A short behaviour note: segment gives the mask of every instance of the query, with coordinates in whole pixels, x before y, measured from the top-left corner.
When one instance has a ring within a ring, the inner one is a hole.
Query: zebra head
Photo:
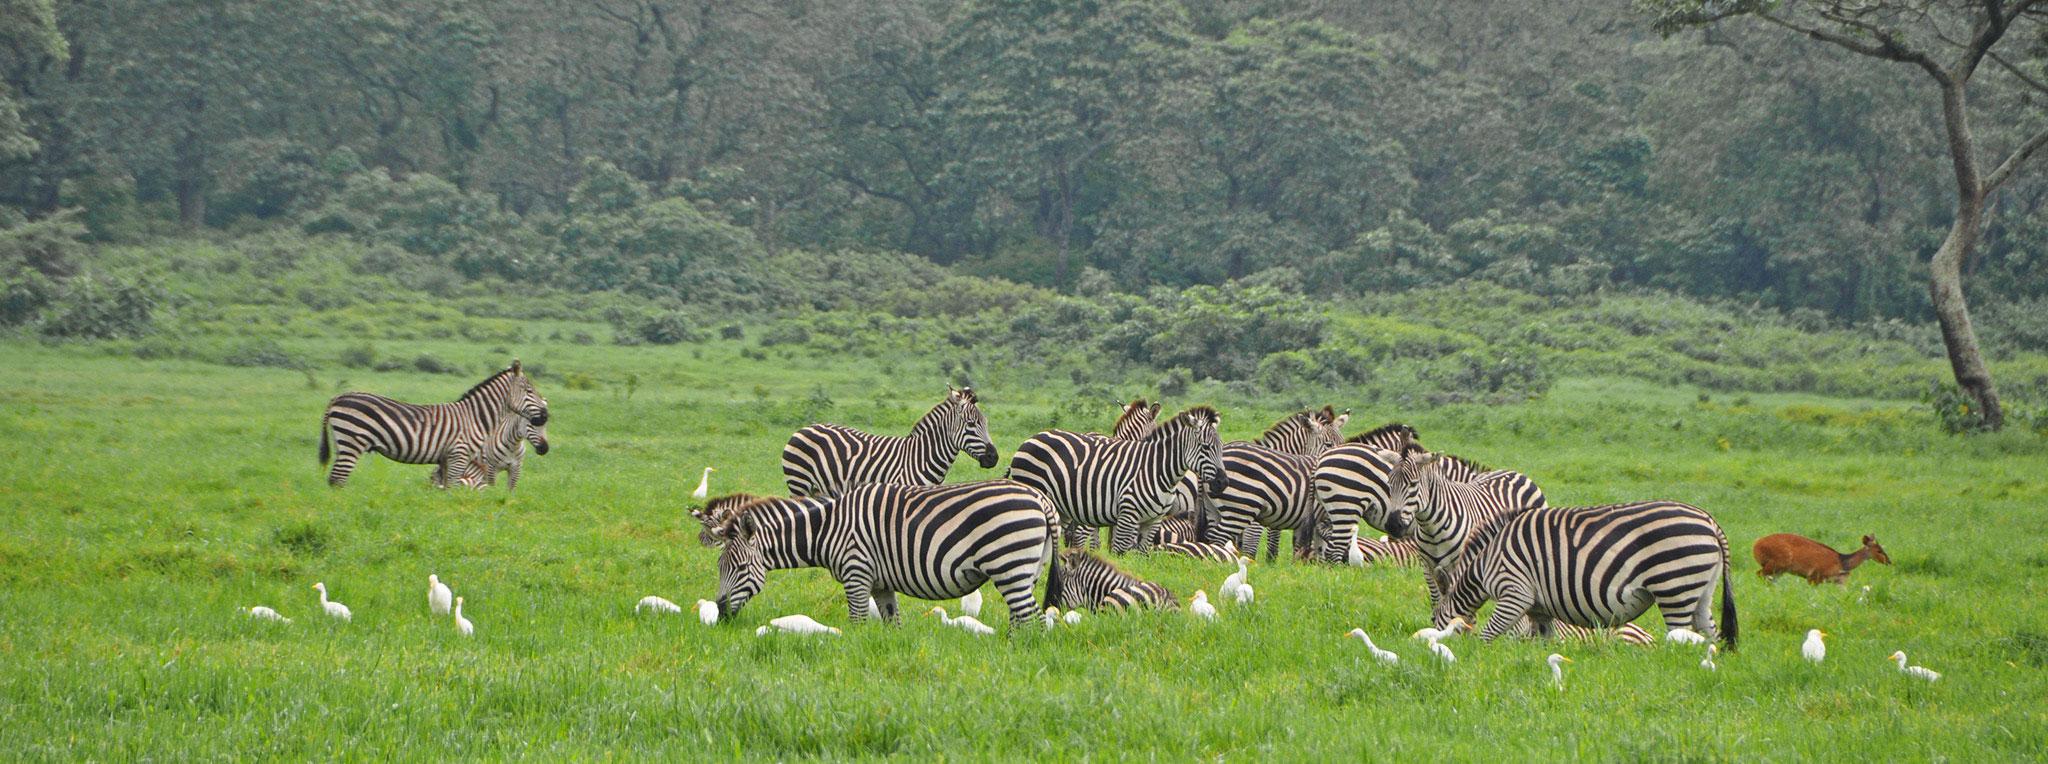
[[[1206,491],[1211,498],[1223,496],[1225,486],[1224,474],[1220,458],[1221,445],[1220,434],[1220,414],[1208,406],[1199,406],[1182,413],[1175,420],[1185,420],[1195,428],[1192,446],[1194,450],[1193,459],[1193,468],[1198,478],[1206,487]]]
[[[959,436],[957,449],[976,459],[981,468],[988,469],[995,466],[999,458],[989,433],[985,414],[979,409],[976,395],[971,387],[964,387],[949,392],[949,400],[955,407]]]
[[[518,417],[516,427],[520,432],[520,437],[533,446],[536,454],[545,455],[549,450],[549,444],[546,433],[545,399],[540,402],[544,412],[537,422],[530,418],[524,417]]]
[[[1413,491],[1397,499],[1387,482],[1400,457],[1396,453],[1373,446],[1353,443],[1334,450],[1319,460],[1312,478],[1313,488],[1322,512],[1313,537],[1323,543],[1323,561],[1340,564],[1347,560],[1362,522],[1392,537],[1407,537],[1412,531]]]
[[[719,586],[715,600],[721,620],[737,614],[763,587],[768,566],[758,538],[759,530],[747,507],[741,507],[728,516],[713,529],[707,525],[707,532],[713,535],[722,549],[717,565]]]
[[[1402,446],[1394,451],[1397,455],[1387,476],[1387,507],[1384,524],[1373,524],[1394,539],[1408,539],[1414,532],[1416,515],[1430,500],[1422,495],[1426,473],[1437,471],[1441,454],[1432,453],[1404,438]],[[1398,509],[1391,508],[1396,496],[1401,498]],[[1372,513],[1368,510],[1368,522]]]
[[[1474,535],[1468,542],[1458,560],[1447,569],[1438,574],[1438,583],[1441,593],[1432,615],[1433,627],[1444,628],[1457,621],[1463,621],[1469,628],[1479,608],[1490,596],[1481,582],[1498,578],[1486,570],[1491,556],[1486,552],[1499,543],[1503,543],[1495,531],[1502,527],[1497,520]]]

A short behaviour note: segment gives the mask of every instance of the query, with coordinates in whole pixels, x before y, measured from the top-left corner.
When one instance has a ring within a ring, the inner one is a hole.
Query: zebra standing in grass
[[[783,451],[782,466],[788,490],[792,496],[828,496],[860,483],[886,483],[908,485],[935,485],[943,482],[958,451],[975,458],[982,469],[994,468],[998,457],[987,430],[987,421],[971,388],[949,389],[948,397],[919,420],[907,437],[882,436],[835,424],[812,424],[793,433]]]
[[[457,477],[455,483],[477,489],[495,484],[496,474],[503,471],[507,476],[507,491],[515,490],[521,473],[526,447],[530,442],[538,453],[546,453],[548,445],[544,426],[535,426],[523,416],[503,417],[489,438],[476,447],[476,455],[470,462],[468,472]],[[430,479],[437,487],[447,487],[448,464],[444,463],[438,467]]]
[[[549,417],[548,406],[515,359],[510,366],[477,384],[452,403],[417,405],[370,393],[352,392],[333,397],[323,415],[319,455],[322,465],[333,459],[327,481],[335,488],[344,486],[363,454],[374,452],[401,463],[439,465],[443,475],[465,475],[483,443],[488,442],[502,418],[523,417],[536,428],[545,426]],[[544,439],[535,450],[544,455],[547,451]]]
[[[1350,417],[1348,409],[1340,415],[1327,405],[1320,410],[1306,410],[1284,417],[1253,442],[1234,441],[1223,446],[1226,493],[1207,506],[1196,505],[1216,527],[1203,523],[1202,538],[1211,543],[1233,543],[1255,557],[1262,534],[1267,539],[1268,560],[1277,558],[1280,529],[1303,529],[1314,509],[1313,495],[1306,481],[1316,458],[1343,439],[1341,429]],[[1195,497],[1185,483],[1176,493],[1176,510]],[[1233,536],[1221,536],[1223,524],[1235,529]],[[1296,532],[1296,545],[1300,545],[1307,534]]]
[[[1069,548],[1060,552],[1057,572],[1048,578],[1046,605],[1068,609],[1100,610],[1105,608],[1121,610],[1139,607],[1168,610],[1178,610],[1177,598],[1163,586],[1136,578],[1085,549]]]
[[[1405,535],[1405,529],[1392,525],[1405,517],[1396,511],[1397,504],[1407,501],[1405,496],[1396,497],[1387,493],[1387,479],[1401,449],[1409,447],[1419,436],[1413,427],[1399,423],[1389,423],[1371,431],[1357,435],[1323,453],[1318,459],[1311,476],[1311,483],[1323,518],[1319,520],[1322,561],[1334,564],[1345,564],[1358,537],[1358,523],[1364,522],[1381,531],[1397,536]]]
[[[1452,480],[1443,474],[1443,457],[1417,448],[1409,449],[1396,460],[1386,479],[1388,495],[1410,496],[1387,530],[1393,537],[1405,537],[1411,529],[1424,558],[1425,580],[1433,610],[1441,603],[1446,574],[1456,565],[1470,538],[1496,520],[1512,511],[1540,508],[1518,503],[1529,496],[1519,490],[1517,481],[1498,479],[1476,484]],[[1441,628],[1448,620],[1437,623]]]
[[[1649,501],[1596,507],[1524,509],[1500,517],[1474,535],[1455,566],[1446,574],[1444,598],[1435,607],[1440,622],[1474,612],[1488,599],[1499,603],[1480,635],[1486,641],[1520,628],[1525,618],[1532,632],[1549,636],[1558,622],[1588,629],[1609,629],[1629,623],[1655,603],[1668,629],[1689,628],[1711,638],[1717,634],[1711,604],[1717,582],[1721,590],[1721,616],[1728,648],[1736,647],[1738,625],[1729,572],[1727,540],[1717,523],[1703,510],[1677,502]]]
[[[1189,470],[1197,473],[1213,494],[1221,488],[1220,441],[1217,432],[1220,418],[1213,408],[1198,405],[1152,428],[1140,441],[1125,441],[1059,430],[1044,431],[1025,441],[1010,461],[1010,477],[1045,494],[1059,510],[1069,546],[1080,543],[1079,527],[1112,527],[1111,551],[1120,554],[1133,550],[1150,541],[1152,529],[1170,509],[1174,487]]]
[[[852,623],[864,622],[871,610],[890,623],[899,622],[898,593],[927,600],[955,599],[976,591],[991,580],[1009,608],[1012,627],[1041,624],[1034,589],[1041,569],[1056,578],[1060,573],[1056,558],[1059,518],[1043,494],[1010,480],[931,486],[865,484],[848,488],[834,497],[721,497],[696,514],[706,524],[705,535],[721,547],[717,604],[722,621],[740,611],[763,587],[767,570],[823,567],[842,585]]]

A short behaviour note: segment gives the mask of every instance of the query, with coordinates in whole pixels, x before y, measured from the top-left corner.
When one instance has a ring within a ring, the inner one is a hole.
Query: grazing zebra
[[[721,497],[696,514],[721,550],[718,565],[720,580],[716,601],[722,621],[739,612],[762,588],[767,570],[823,567],[842,585],[852,623],[867,619],[871,608],[891,624],[899,621],[897,593],[934,601],[967,596],[992,580],[1009,608],[1012,627],[1041,624],[1034,589],[1042,568],[1055,577],[1060,574],[1056,558],[1059,517],[1043,495],[1011,480],[932,486],[865,484],[848,488],[834,497]]]
[[[1216,498],[1218,518],[1207,539],[1211,543],[1243,540],[1243,532],[1255,524],[1264,529],[1268,539],[1268,561],[1277,559],[1279,531],[1312,526],[1322,512],[1311,483],[1317,458],[1276,451],[1251,443],[1230,443],[1223,447],[1224,492]],[[1308,543],[1310,534],[1297,531],[1294,543],[1299,549]]]
[[[364,453],[379,453],[399,463],[441,465],[442,474],[466,475],[480,445],[488,441],[502,418],[523,416],[536,428],[545,426],[549,417],[548,405],[515,359],[510,366],[477,384],[452,403],[417,405],[370,393],[352,392],[333,397],[323,414],[319,454],[322,465],[333,459],[327,481],[335,488],[343,487]],[[546,441],[536,442],[536,453],[547,454]]]
[[[859,483],[883,483],[909,485],[937,485],[944,480],[958,451],[975,458],[983,469],[993,468],[999,458],[987,431],[987,421],[971,388],[949,389],[948,397],[919,420],[906,437],[882,436],[835,424],[812,424],[793,433],[783,451],[782,467],[791,496],[829,496]]]
[[[1446,477],[1443,470],[1444,457],[1418,449],[1407,450],[1396,462],[1386,478],[1389,495],[1413,496],[1390,522],[1389,534],[1395,537],[1405,537],[1411,528],[1424,558],[1425,580],[1433,610],[1440,603],[1444,579],[1473,535],[1510,511],[1541,508],[1523,503],[1533,497],[1520,489],[1523,482],[1499,475],[1480,483],[1459,482]]]
[[[521,472],[526,445],[530,442],[538,452],[545,453],[548,448],[544,425],[536,427],[523,417],[504,417],[487,440],[478,445],[467,472],[453,481],[458,484],[478,489],[495,484],[496,474],[501,471],[507,474],[507,491],[515,490]],[[441,464],[430,478],[437,487],[446,487],[448,464]]]
[[[1105,609],[1123,610],[1138,607],[1178,611],[1177,598],[1163,586],[1136,578],[1107,561],[1084,549],[1070,548],[1060,552],[1058,570],[1049,577],[1046,598],[1047,605],[1071,610],[1076,608],[1094,611]]]
[[[1010,461],[1010,477],[1045,494],[1059,510],[1069,546],[1081,542],[1078,528],[1112,526],[1111,551],[1121,555],[1151,541],[1152,529],[1170,509],[1175,486],[1188,471],[1197,472],[1212,494],[1221,490],[1220,445],[1217,429],[1220,418],[1213,408],[1198,405],[1154,427],[1139,441],[1127,441],[1057,430],[1042,432],[1025,441]]]
[[[1721,617],[1729,650],[1736,647],[1738,629],[1725,534],[1706,511],[1671,501],[1649,501],[1596,507],[1524,509],[1500,517],[1473,535],[1455,567],[1445,576],[1446,592],[1436,607],[1437,618],[1446,619],[1473,612],[1488,599],[1499,602],[1480,636],[1488,641],[1519,627],[1525,616],[1535,634],[1551,635],[1557,622],[1592,629],[1610,629],[1629,623],[1655,603],[1668,630],[1685,627],[1711,637],[1717,634],[1711,604],[1717,581],[1721,589]]]

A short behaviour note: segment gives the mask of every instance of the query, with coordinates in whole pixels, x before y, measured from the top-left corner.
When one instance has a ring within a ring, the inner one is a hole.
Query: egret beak
[[[1566,663],[1574,663],[1575,661],[1569,657],[1565,657],[1561,660]]]

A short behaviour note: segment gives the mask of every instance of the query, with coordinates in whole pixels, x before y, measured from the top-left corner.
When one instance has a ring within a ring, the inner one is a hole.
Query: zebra
[[[504,417],[494,430],[491,436],[478,446],[467,472],[454,480],[458,484],[479,489],[494,484],[498,471],[507,473],[507,490],[515,490],[521,472],[526,445],[531,443],[536,450],[544,453],[547,449],[545,426],[535,427],[525,417]],[[437,487],[446,487],[448,464],[441,464],[430,478]]]
[[[973,456],[983,470],[994,467],[999,457],[988,433],[987,422],[972,388],[950,389],[946,398],[921,418],[906,437],[882,436],[835,424],[812,424],[793,433],[783,451],[782,470],[791,496],[829,496],[859,483],[887,483],[909,485],[936,485],[944,481],[957,451]]]
[[[1139,440],[1152,428],[1163,405],[1157,401],[1149,403],[1143,398],[1138,398],[1123,407],[1121,414],[1113,426],[1109,437],[1120,440]]]
[[[1226,563],[1233,563],[1240,557],[1234,544],[1218,544],[1196,541],[1189,538],[1174,538],[1155,542],[1150,551],[1154,553],[1173,554],[1202,560]]]
[[[862,623],[872,611],[891,624],[899,622],[898,593],[933,601],[967,596],[992,580],[1009,608],[1013,628],[1041,623],[1034,590],[1041,571],[1060,576],[1056,555],[1060,524],[1052,504],[1040,493],[1009,479],[934,486],[867,484],[851,487],[832,497],[760,497],[745,495],[721,497],[696,513],[709,539],[722,548],[717,566],[720,579],[715,601],[723,621],[739,612],[761,590],[768,570],[823,567],[842,585],[852,623]]]
[[[1308,495],[1277,484],[1264,472],[1273,466],[1271,458],[1259,460],[1260,464],[1245,464],[1243,458],[1233,458],[1246,450],[1264,449],[1262,453],[1299,456],[1313,459],[1343,439],[1341,429],[1351,416],[1348,409],[1340,414],[1326,404],[1321,410],[1304,410],[1283,418],[1270,427],[1255,441],[1233,441],[1224,445],[1223,456],[1226,490],[1233,484],[1259,487],[1250,493],[1239,493],[1234,497],[1239,505],[1250,503],[1252,513],[1261,518],[1261,525],[1247,521],[1231,526],[1239,529],[1233,541],[1237,547],[1256,555],[1262,534],[1267,539],[1268,559],[1277,558],[1280,526],[1264,524],[1265,519],[1278,516],[1291,517],[1287,508],[1276,509],[1275,500],[1286,506],[1296,495]],[[1223,517],[1223,496],[1216,502],[1202,500],[1190,479],[1175,488],[1174,513],[1196,510],[1200,517],[1219,520]],[[1224,540],[1213,536],[1220,529],[1210,528],[1205,528],[1198,537],[1213,544]],[[1291,522],[1284,527],[1298,527],[1301,522]],[[1272,495],[1275,490],[1287,492],[1281,496]],[[1303,535],[1297,534],[1296,543],[1300,545]]]
[[[1078,608],[1094,611],[1106,608],[1120,610],[1141,607],[1173,611],[1179,609],[1177,598],[1162,585],[1136,578],[1085,549],[1071,548],[1060,551],[1057,572],[1048,578],[1046,604],[1070,610]]]
[[[1525,618],[1536,634],[1551,635],[1557,622],[1589,629],[1608,629],[1628,624],[1655,603],[1668,630],[1685,627],[1711,637],[1717,635],[1711,604],[1717,580],[1721,590],[1720,620],[1726,628],[1724,640],[1731,651],[1737,646],[1738,627],[1726,535],[1707,512],[1687,504],[1660,500],[1577,508],[1520,509],[1501,517],[1474,534],[1459,561],[1445,576],[1445,593],[1435,608],[1439,620],[1474,612],[1489,599],[1499,603],[1479,636],[1488,641],[1520,627]]]
[[[1389,476],[1400,459],[1398,452],[1365,442],[1349,442],[1333,448],[1318,459],[1311,474],[1311,482],[1322,516],[1322,561],[1340,565],[1347,561],[1361,521],[1394,537],[1406,537],[1408,529],[1404,524],[1410,516],[1401,509],[1411,498],[1406,492],[1396,495],[1389,487]]]
[[[1112,527],[1111,551],[1120,555],[1150,542],[1153,528],[1169,510],[1175,486],[1189,470],[1197,473],[1213,495],[1221,489],[1219,414],[1210,407],[1197,405],[1156,426],[1137,442],[1056,430],[1044,431],[1025,441],[1010,461],[1010,477],[1047,495],[1060,512],[1068,545],[1078,545],[1083,537],[1076,531],[1084,527]]]
[[[1225,478],[1225,491],[1216,498],[1218,518],[1207,539],[1210,543],[1221,543],[1227,540],[1243,541],[1245,530],[1255,525],[1266,530],[1269,562],[1277,558],[1279,532],[1286,529],[1296,529],[1295,544],[1299,548],[1308,543],[1310,534],[1302,531],[1317,519],[1319,507],[1311,482],[1318,459],[1265,448],[1254,443],[1233,442],[1224,446],[1222,453]]]
[[[1521,482],[1500,475],[1479,484],[1454,481],[1443,475],[1443,457],[1417,448],[1408,450],[1398,458],[1386,478],[1387,494],[1409,497],[1385,530],[1394,538],[1406,538],[1412,532],[1422,552],[1426,584],[1433,610],[1440,604],[1444,579],[1473,535],[1510,511],[1542,508],[1515,502],[1527,500],[1529,495],[1517,489]]]
[[[348,392],[331,399],[322,417],[319,454],[322,465],[332,462],[327,481],[335,489],[344,486],[363,454],[374,452],[401,463],[441,465],[443,475],[465,475],[478,452],[503,417],[525,417],[534,428],[544,427],[549,419],[548,404],[521,369],[519,360],[474,386],[452,403],[417,405],[370,393]],[[545,456],[547,448],[545,439],[535,445],[536,452]]]

